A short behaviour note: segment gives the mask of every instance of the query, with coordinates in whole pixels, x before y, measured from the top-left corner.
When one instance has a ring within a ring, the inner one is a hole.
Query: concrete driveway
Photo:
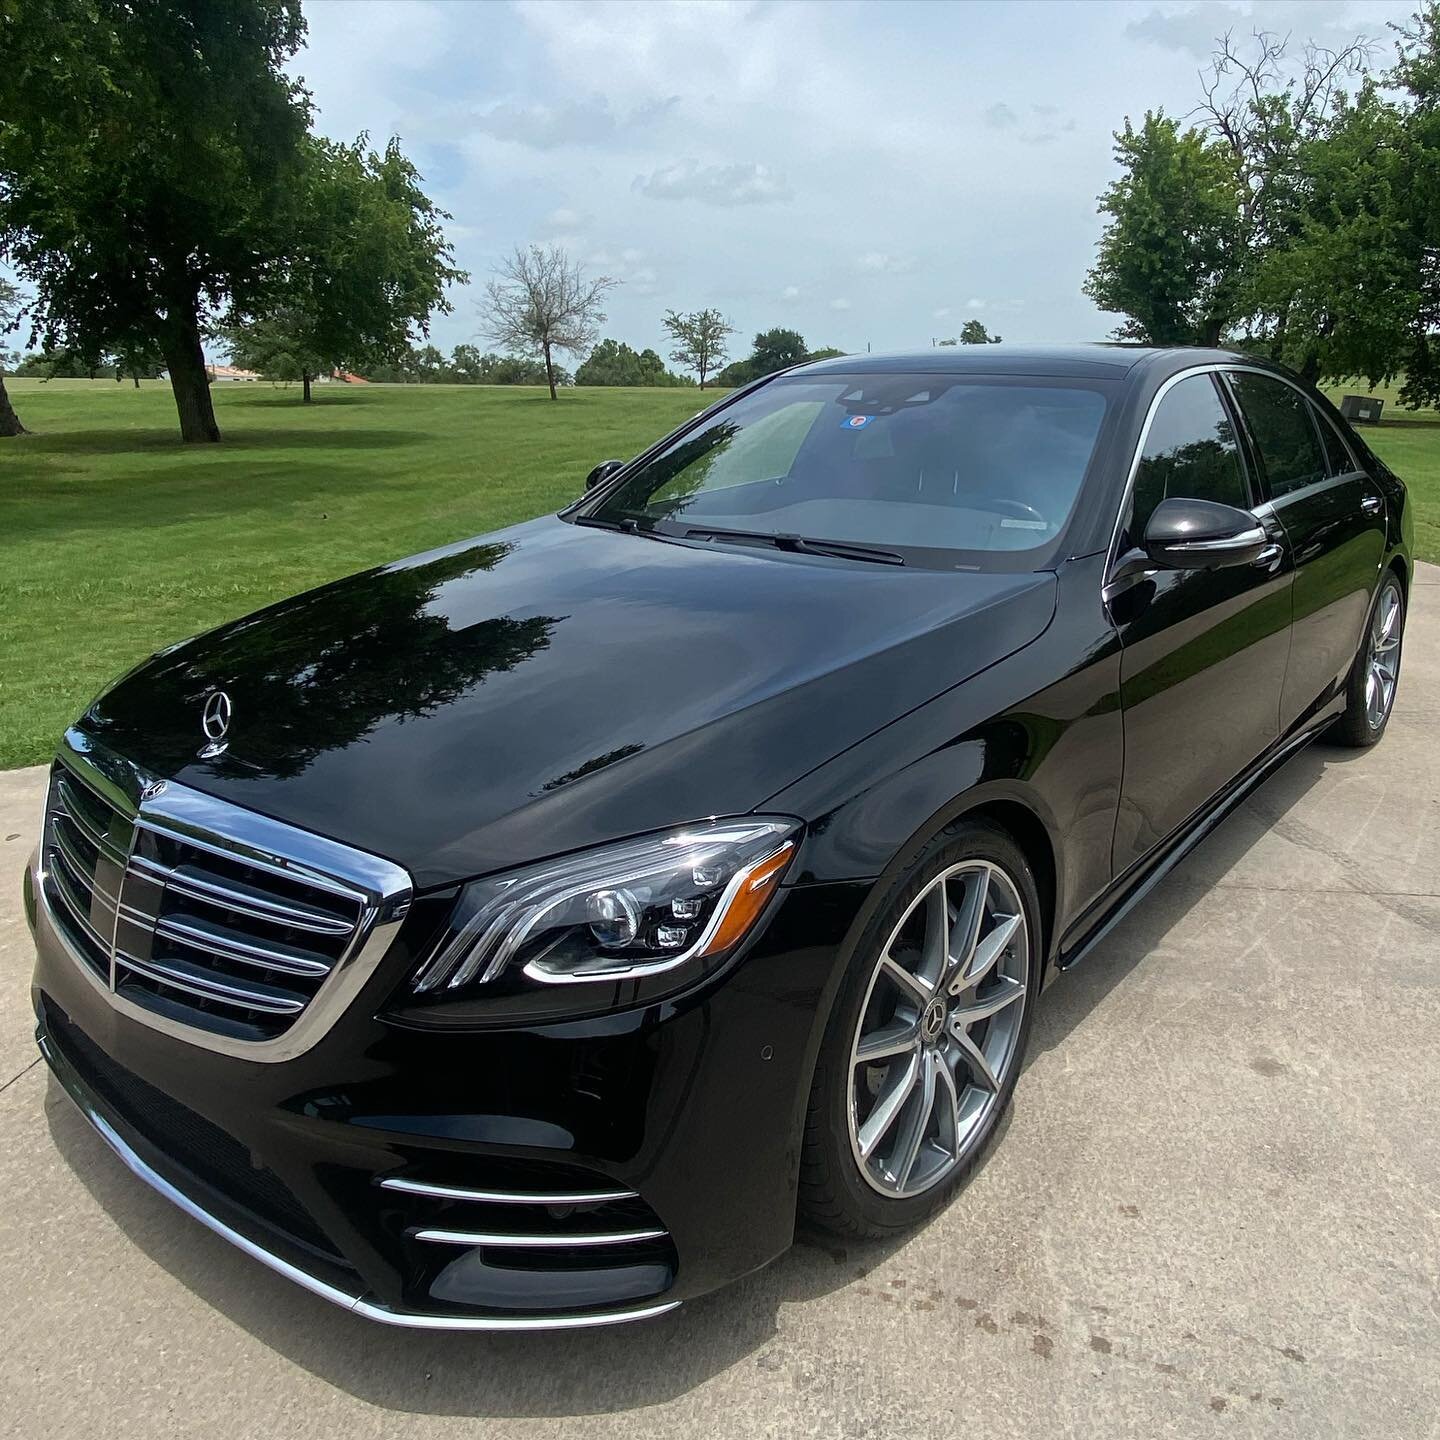
[[[1383,745],[1364,754],[1313,745],[1264,786],[1075,973],[1047,993],[1004,1143],[946,1214],[896,1247],[801,1245],[761,1274],[657,1323],[570,1335],[485,1337],[417,1334],[374,1328],[294,1289],[185,1218],[125,1173],[35,1063],[27,989],[30,947],[18,904],[19,870],[35,839],[42,771],[0,774],[0,1194],[1,1198],[0,1433],[31,1437],[516,1435],[1045,1436],[1050,1434],[1435,1436],[1440,1396],[1440,569],[1426,566],[1415,587],[1398,707]]]

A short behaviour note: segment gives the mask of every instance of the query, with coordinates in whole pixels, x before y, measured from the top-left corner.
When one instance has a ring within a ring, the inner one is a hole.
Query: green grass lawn
[[[553,404],[542,389],[471,387],[318,387],[314,404],[301,406],[296,388],[216,385],[213,396],[225,443],[204,448],[181,445],[168,384],[8,380],[7,387],[30,436],[0,441],[0,769],[48,760],[65,726],[113,676],[159,647],[285,596],[356,570],[556,509],[581,493],[586,472],[601,459],[630,456],[709,401],[695,390],[574,389]]]
[[[696,390],[572,389],[553,405],[541,389],[472,387],[319,388],[315,404],[303,408],[294,389],[217,385],[213,394],[226,443],[213,447],[182,447],[167,384],[13,380],[6,382],[30,436],[0,442],[0,768],[45,761],[64,727],[110,678],[162,645],[351,571],[556,509],[580,492],[586,472],[601,459],[628,456],[699,408]],[[1417,503],[1419,555],[1440,562],[1440,415],[1399,413],[1365,438],[1409,482]]]

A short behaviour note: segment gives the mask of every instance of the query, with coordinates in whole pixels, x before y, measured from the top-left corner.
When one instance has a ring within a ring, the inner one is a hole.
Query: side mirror
[[[617,459],[610,459],[600,463],[589,472],[585,482],[585,488],[587,492],[603,482],[625,466],[628,462]]]
[[[1173,569],[1211,569],[1252,564],[1278,558],[1280,551],[1250,512],[1224,504],[1197,499],[1169,498],[1158,504],[1151,515],[1144,534],[1143,549],[1153,564]]]

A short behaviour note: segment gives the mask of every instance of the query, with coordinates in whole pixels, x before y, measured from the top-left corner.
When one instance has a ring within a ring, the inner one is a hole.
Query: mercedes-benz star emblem
[[[223,691],[216,691],[207,698],[202,713],[202,730],[205,737],[212,742],[222,740],[228,732],[232,711],[232,703],[227,693]]]

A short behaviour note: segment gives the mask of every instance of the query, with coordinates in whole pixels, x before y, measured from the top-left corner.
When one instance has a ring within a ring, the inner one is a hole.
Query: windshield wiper
[[[628,517],[617,520],[595,516],[576,516],[573,522],[578,525],[604,529],[670,543],[676,543],[663,533],[650,528],[642,528],[634,518]]]
[[[709,526],[686,529],[685,538],[725,542],[766,544],[787,552],[830,556],[868,562],[904,566],[904,557],[894,551],[847,542],[805,537],[797,534],[718,529]]]

